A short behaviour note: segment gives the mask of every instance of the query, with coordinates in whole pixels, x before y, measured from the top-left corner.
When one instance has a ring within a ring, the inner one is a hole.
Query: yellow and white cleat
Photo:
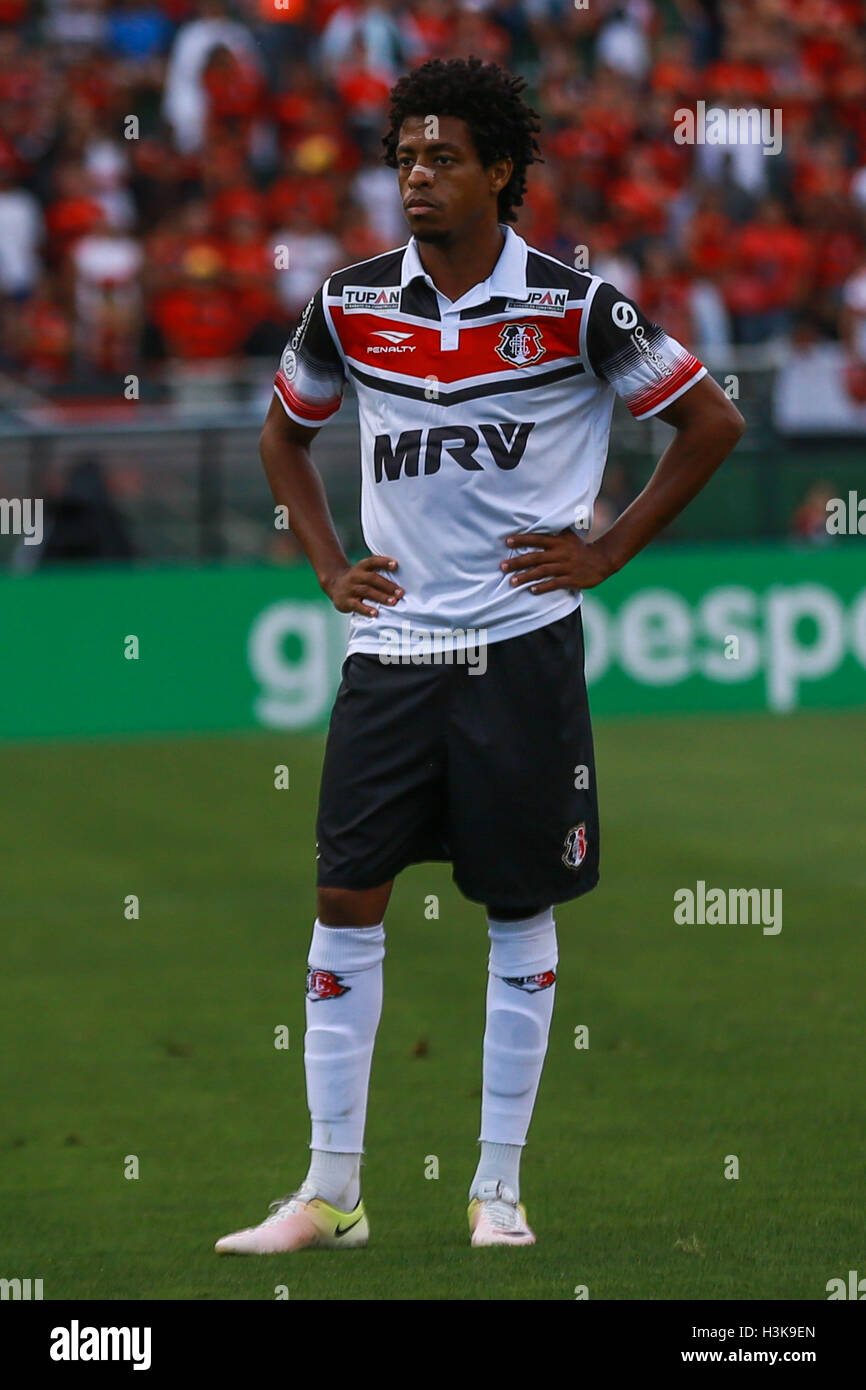
[[[362,1201],[350,1212],[340,1211],[302,1187],[298,1192],[270,1204],[271,1213],[261,1224],[227,1235],[216,1242],[215,1249],[218,1254],[260,1255],[290,1252],[308,1248],[355,1248],[366,1246],[369,1236],[369,1225]]]
[[[468,1208],[468,1217],[471,1234],[471,1246],[476,1247],[499,1245],[532,1245],[537,1238],[527,1224],[525,1207],[517,1201],[514,1193],[500,1181],[490,1181],[480,1185]]]

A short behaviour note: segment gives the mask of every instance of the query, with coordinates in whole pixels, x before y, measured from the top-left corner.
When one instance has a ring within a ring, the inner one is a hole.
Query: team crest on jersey
[[[528,291],[525,299],[512,299],[507,301],[506,310],[522,310],[526,312],[546,314],[558,317],[564,317],[567,311],[568,291],[564,289],[552,288],[537,288]]]
[[[582,863],[587,853],[587,836],[585,823],[581,823],[569,830],[565,838],[562,861],[567,867],[577,869]]]
[[[344,985],[340,976],[330,971],[312,968],[307,970],[306,983],[306,999],[313,1002],[339,997],[349,991],[350,987]]]
[[[541,991],[550,987],[555,983],[556,976],[554,970],[549,970],[525,977],[504,977],[504,983],[515,988],[531,993]]]
[[[400,307],[401,286],[347,286],[342,289],[342,308],[344,313],[388,313],[398,311]]]
[[[502,330],[496,351],[501,358],[510,365],[521,367],[533,363],[543,356],[546,350],[544,346],[541,331],[537,325],[507,324]]]

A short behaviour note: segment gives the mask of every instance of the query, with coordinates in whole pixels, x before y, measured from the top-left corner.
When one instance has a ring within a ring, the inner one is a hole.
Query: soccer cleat
[[[468,1207],[468,1216],[471,1235],[471,1246],[476,1247],[496,1245],[529,1245],[535,1243],[535,1235],[527,1225],[525,1207],[518,1203],[512,1190],[500,1181],[491,1181],[480,1184]]]
[[[366,1246],[369,1236],[369,1225],[362,1201],[350,1212],[343,1212],[314,1195],[313,1190],[302,1187],[297,1192],[269,1204],[271,1213],[260,1225],[227,1235],[216,1242],[215,1251],[221,1254],[275,1254],[310,1248],[354,1248]]]

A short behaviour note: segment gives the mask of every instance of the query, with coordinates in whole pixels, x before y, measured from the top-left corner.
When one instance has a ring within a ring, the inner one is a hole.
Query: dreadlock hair
[[[522,203],[527,184],[526,171],[530,163],[543,162],[534,136],[541,128],[538,113],[527,104],[522,94],[527,82],[521,77],[512,75],[495,63],[471,57],[467,59],[429,60],[399,79],[390,93],[389,130],[383,138],[385,165],[397,168],[396,150],[402,124],[408,117],[451,116],[464,120],[469,130],[476,151],[483,168],[504,157],[512,158],[513,170],[510,179],[498,194],[498,218],[504,222],[516,222],[516,210]]]

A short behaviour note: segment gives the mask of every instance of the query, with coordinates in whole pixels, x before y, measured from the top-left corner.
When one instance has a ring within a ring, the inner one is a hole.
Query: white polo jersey
[[[612,285],[531,248],[510,226],[500,225],[506,239],[492,274],[453,303],[438,290],[422,266],[414,236],[406,245],[332,274],[309,302],[282,357],[274,388],[288,416],[304,426],[320,427],[338,411],[346,379],[352,376],[359,402],[362,483],[361,522],[369,552],[395,557],[400,567],[390,574],[406,592],[398,604],[380,607],[378,618],[352,614],[348,652],[381,653],[384,628],[417,637],[452,632],[456,650],[466,629],[483,632],[490,642],[520,635],[566,616],[580,603],[581,593],[567,589],[534,595],[528,585],[512,586],[499,565],[510,553],[504,539],[520,532],[556,533],[570,527],[585,535],[605,468],[614,395],[620,395],[638,420],[650,417],[670,404],[706,374],[706,368]]]

